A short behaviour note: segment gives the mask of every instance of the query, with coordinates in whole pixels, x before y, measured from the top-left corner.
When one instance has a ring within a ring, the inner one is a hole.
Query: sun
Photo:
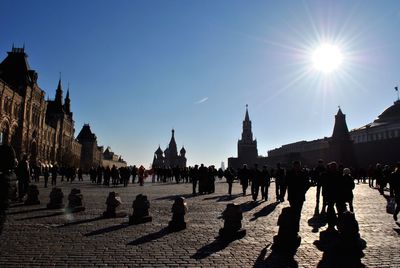
[[[331,44],[322,44],[314,50],[312,54],[312,62],[315,69],[324,73],[328,74],[338,70],[342,64],[343,60],[343,55],[341,51],[338,46]]]

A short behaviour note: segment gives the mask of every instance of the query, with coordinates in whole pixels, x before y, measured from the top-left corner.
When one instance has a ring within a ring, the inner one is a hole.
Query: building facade
[[[257,146],[257,140],[253,138],[252,127],[252,123],[249,117],[248,108],[246,104],[246,109],[245,118],[243,122],[242,129],[242,136],[240,140],[238,140],[237,148],[238,152],[238,157],[232,157],[228,158],[228,167],[231,168],[237,169],[241,167],[246,164],[250,167],[254,166],[254,164],[258,164],[260,167],[266,165],[267,161],[266,157],[259,156]]]
[[[178,156],[177,146],[174,135],[174,129],[172,129],[172,134],[171,139],[168,146],[163,153],[162,148],[161,150],[160,145],[156,151],[155,151],[153,160],[152,167],[159,168],[166,167],[170,167],[172,168],[177,166],[181,168],[187,167],[186,166],[187,162],[186,155],[186,151],[184,147],[182,146]]]
[[[80,144],[74,139],[74,124],[73,115],[70,109],[70,101],[68,92],[63,104],[62,94],[61,79],[58,84],[56,96],[54,100],[45,101],[45,93],[38,84],[38,73],[30,68],[24,48],[17,48],[13,47],[6,58],[0,64],[0,142],[6,144],[12,145],[19,159],[25,154],[29,156],[29,160],[33,163],[55,163],[61,165],[75,165],[79,163],[81,148]]]
[[[279,162],[285,165],[289,165],[294,160],[301,160],[305,165],[312,166],[316,165],[318,159],[323,159],[327,162],[331,161],[335,161],[344,165],[353,167],[366,168],[377,163],[392,165],[400,160],[399,154],[400,146],[400,102],[398,99],[393,105],[389,107],[372,122],[364,126],[349,131],[347,125],[345,117],[340,108],[335,117],[335,122],[333,132],[331,137],[310,141],[303,141],[285,145],[273,150],[268,151],[268,164],[273,165]]]
[[[103,154],[102,163],[103,167],[107,167],[107,166],[111,168],[112,166],[116,166],[118,168],[122,167],[126,167],[127,165],[126,161],[123,160],[121,156],[114,153],[109,146],[108,146],[104,152]]]

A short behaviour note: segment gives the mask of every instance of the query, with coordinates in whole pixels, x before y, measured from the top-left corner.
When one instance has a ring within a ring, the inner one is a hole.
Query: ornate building
[[[243,122],[242,131],[242,136],[237,145],[238,151],[238,158],[232,157],[228,158],[228,167],[231,168],[237,169],[241,167],[246,164],[250,167],[257,163],[261,167],[266,164],[266,158],[258,155],[257,140],[253,138],[252,127],[252,123],[249,117],[248,109],[248,105],[246,105],[246,109],[245,118]]]
[[[154,155],[153,162],[152,166],[157,168],[162,167],[174,167],[178,166],[182,168],[182,167],[186,167],[187,160],[185,154],[186,156],[186,151],[183,145],[180,151],[180,153],[178,156],[177,146],[174,135],[174,129],[172,129],[172,135],[168,148],[163,152],[159,146]]]
[[[14,147],[16,153],[19,158],[24,154],[29,155],[30,162],[53,163],[57,163],[61,165],[75,165],[79,163],[81,147],[79,143],[74,139],[74,122],[70,108],[70,101],[68,92],[63,105],[62,96],[61,80],[59,81],[57,89],[56,97],[54,101],[45,101],[45,93],[38,84],[38,73],[34,70],[30,69],[27,59],[28,57],[23,48],[17,48],[13,47],[6,58],[0,64],[0,142],[10,144]]]

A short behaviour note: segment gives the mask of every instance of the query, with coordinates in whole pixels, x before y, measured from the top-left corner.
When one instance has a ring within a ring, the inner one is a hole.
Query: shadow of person
[[[321,260],[318,265],[318,267],[365,267],[361,260],[364,256],[363,250],[366,248],[366,241],[359,236],[359,231],[358,224],[353,213],[346,211],[339,216],[337,227],[338,227],[338,231],[334,230],[328,230],[320,232],[320,236],[319,240],[314,241],[314,244],[319,250],[324,252]]]
[[[222,250],[228,246],[233,240],[227,240],[219,239],[219,237],[217,237],[214,241],[209,244],[208,244],[197,250],[198,251],[189,258],[195,259],[197,260],[206,258],[211,255]]]
[[[253,266],[254,267],[284,267],[297,268],[298,264],[296,260],[294,259],[294,255],[292,254],[285,254],[275,251],[277,250],[272,250],[268,256],[269,257],[266,257],[268,249],[270,245],[267,245],[266,247],[262,249]]]
[[[243,195],[241,194],[237,194],[233,195],[230,195],[232,196],[226,195],[221,195],[219,196],[207,197],[202,200],[212,200],[216,199],[216,202],[220,202],[229,201],[233,200]]]
[[[90,232],[84,235],[84,236],[88,237],[91,236],[98,235],[111,232],[114,231],[116,231],[130,226],[128,222],[124,223],[122,223],[117,225],[111,226],[97,230]]]
[[[171,195],[157,198],[154,200],[172,200],[172,201],[179,197],[184,197],[186,199],[195,197],[198,195],[192,194],[185,194],[181,195]]]
[[[141,237],[135,240],[128,243],[127,245],[135,245],[133,246],[140,245],[146,243],[151,242],[155,240],[159,239],[169,234],[170,233],[168,227],[164,227],[164,228],[156,232],[151,233],[147,235]]]
[[[320,214],[318,210],[315,210],[313,217],[308,220],[308,225],[313,228],[311,232],[315,233],[319,232],[319,229],[327,224],[326,214]]]
[[[253,209],[261,204],[261,202],[253,201],[249,201],[245,202],[241,204],[240,203],[240,207],[242,211],[243,212],[247,212]]]
[[[63,215],[67,214],[64,212],[54,212],[56,213],[51,213],[51,214],[35,216],[22,218],[16,219],[16,221],[21,221],[25,220],[38,219],[51,217]]]
[[[267,216],[274,211],[277,206],[280,202],[276,202],[269,204],[257,212],[253,214],[253,218],[250,219],[250,221],[254,221],[260,217],[265,217]]]

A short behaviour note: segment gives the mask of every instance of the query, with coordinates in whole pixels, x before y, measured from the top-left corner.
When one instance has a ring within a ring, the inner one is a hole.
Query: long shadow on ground
[[[241,204],[240,205],[242,212],[247,212],[253,209],[261,204],[261,202],[255,201],[249,201],[245,202]]]
[[[27,220],[36,219],[52,217],[57,216],[64,215],[68,213],[62,212],[54,212],[56,213],[51,213],[51,214],[35,216],[22,218],[16,219],[16,221],[20,221]]]
[[[130,225],[126,222],[127,223],[122,223],[117,225],[111,226],[97,230],[93,231],[84,235],[87,236],[91,236],[98,235],[115,231],[125,228],[129,227]]]
[[[270,245],[267,245],[266,247],[262,249],[253,266],[254,267],[287,267],[294,268],[298,267],[298,263],[294,260],[294,255],[290,254],[281,254],[276,251],[272,250],[268,256],[267,258],[266,256]]]
[[[179,197],[183,197],[187,199],[188,198],[196,197],[198,195],[188,194],[185,194],[181,195],[171,195],[157,198],[154,200],[174,200]]]
[[[96,221],[100,220],[105,219],[104,217],[100,216],[97,217],[89,219],[80,220],[66,223],[62,225],[58,226],[58,228],[70,226],[82,224]]]
[[[221,202],[230,201],[235,199],[243,195],[241,194],[238,194],[230,196],[228,195],[224,195],[209,197],[204,198],[203,200],[212,200],[216,199],[216,202]]]
[[[34,209],[24,210],[22,211],[8,212],[7,215],[13,215],[27,213],[41,211],[48,210],[48,208],[38,208]]]
[[[167,227],[164,228],[156,232],[148,234],[128,243],[127,245],[135,245],[133,246],[144,244],[161,238],[169,234],[170,233]]]
[[[232,241],[226,241],[218,239],[215,240],[209,244],[208,244],[197,250],[197,252],[193,255],[190,258],[198,260],[198,259],[202,259],[206,258],[211,255],[222,250],[227,247],[230,243]]]
[[[257,212],[253,214],[253,218],[250,219],[250,221],[254,221],[260,217],[265,217],[267,216],[275,210],[277,206],[280,202],[276,202],[269,204]]]

